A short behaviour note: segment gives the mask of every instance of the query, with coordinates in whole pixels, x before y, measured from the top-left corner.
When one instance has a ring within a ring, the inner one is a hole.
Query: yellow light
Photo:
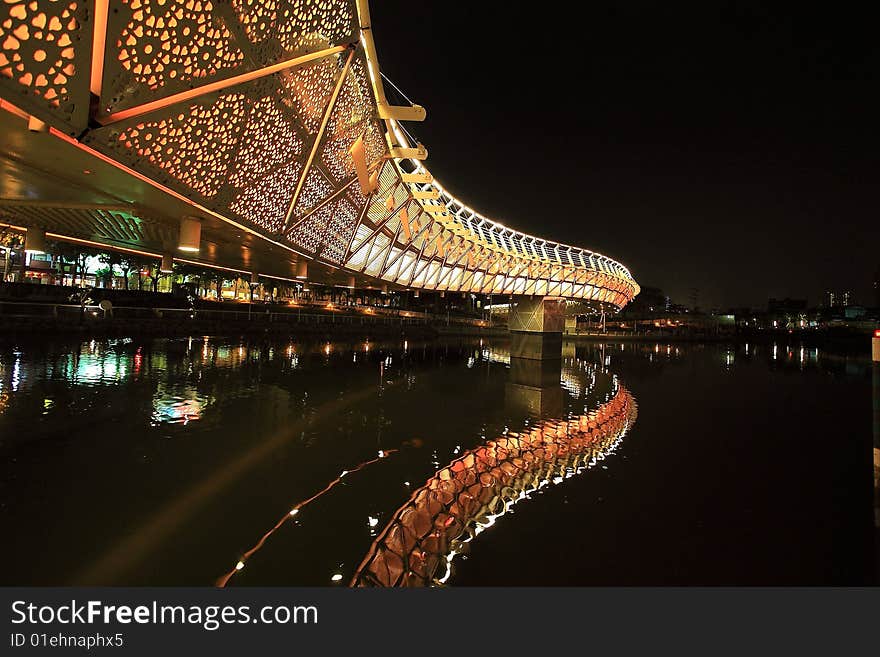
[[[189,217],[181,217],[180,224],[178,249],[185,252],[196,253],[199,251],[201,238],[201,223],[197,218]]]
[[[236,570],[239,571],[243,569],[245,565],[242,561],[238,561],[235,567]]]

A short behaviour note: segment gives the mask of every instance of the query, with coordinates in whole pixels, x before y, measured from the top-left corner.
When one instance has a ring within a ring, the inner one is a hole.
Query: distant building
[[[827,308],[844,308],[851,305],[851,291],[825,291],[823,306]]]
[[[859,306],[847,306],[844,311],[844,319],[861,319],[865,317],[867,313],[866,308]]]

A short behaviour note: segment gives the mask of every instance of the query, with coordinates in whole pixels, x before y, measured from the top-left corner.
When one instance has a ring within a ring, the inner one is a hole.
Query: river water
[[[870,584],[876,582],[872,497],[872,365],[865,356],[842,356],[798,344],[566,343],[561,366],[512,361],[504,339],[334,343],[278,342],[197,336],[179,339],[17,341],[0,343],[0,508],[2,584],[32,585],[417,585]]]

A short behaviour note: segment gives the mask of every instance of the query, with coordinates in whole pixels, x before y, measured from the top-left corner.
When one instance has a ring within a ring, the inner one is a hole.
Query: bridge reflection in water
[[[518,502],[550,483],[557,484],[595,465],[613,451],[635,421],[637,413],[635,399],[614,375],[608,373],[611,387],[597,386],[596,364],[570,357],[551,361],[513,358],[506,347],[483,346],[474,354],[482,361],[510,366],[510,372],[505,390],[505,411],[509,418],[529,418],[522,432],[505,431],[503,435],[467,452],[447,466],[440,469],[393,515],[391,521],[373,543],[350,584],[358,586],[422,586],[446,583],[450,576],[452,561],[465,545]],[[274,534],[308,506],[330,492],[347,477],[377,463],[399,450],[385,449],[375,458],[351,466],[309,498],[295,504],[215,583],[224,588],[270,540]],[[563,418],[566,391],[574,401],[603,400],[595,408]],[[334,581],[342,580],[342,574],[335,574]]]
[[[544,487],[478,541],[466,563],[456,559],[451,584],[591,584],[873,583],[869,443],[865,430],[874,371],[865,359],[791,344],[565,344],[556,388],[563,388],[564,412],[535,418],[542,409],[530,401],[551,396],[534,371],[519,376],[505,346],[485,341],[332,344],[195,338],[178,340],[25,341],[0,346],[0,523],[14,539],[0,547],[8,585],[205,585],[234,569],[233,585],[431,584],[447,577],[449,557],[513,501],[543,483]],[[639,424],[614,456],[583,476],[564,479],[605,454],[635,418],[626,387],[638,393]],[[638,547],[644,534],[658,537],[648,553]],[[719,559],[730,552],[730,536],[736,536],[736,559]],[[733,411],[747,401],[752,411],[745,417]],[[796,416],[778,411],[793,406],[804,410]],[[564,572],[546,565],[565,562]]]
[[[637,418],[637,404],[631,394],[616,378],[611,399],[588,413],[563,420],[542,420],[521,432],[511,432],[468,452],[440,470],[401,507],[373,544],[352,580],[353,586],[422,586],[445,583],[451,575],[453,558],[472,540],[518,502],[550,483],[557,484],[595,465],[615,449]],[[554,389],[561,390],[558,379]]]

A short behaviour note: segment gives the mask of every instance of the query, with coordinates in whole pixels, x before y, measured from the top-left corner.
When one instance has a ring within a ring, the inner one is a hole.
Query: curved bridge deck
[[[190,247],[189,261],[293,280],[303,277],[303,263],[315,265],[311,273],[332,283],[491,294],[540,295],[592,300],[622,307],[640,291],[627,268],[604,255],[523,234],[484,217],[451,195],[425,168],[426,149],[408,140],[399,122],[425,119],[424,108],[391,106],[385,98],[366,0],[194,1],[117,0],[7,1],[0,12],[0,87],[4,181],[0,190],[0,222],[18,229],[41,228],[54,238],[77,240],[159,258],[175,248],[183,217],[199,218],[203,229],[201,246]]]

